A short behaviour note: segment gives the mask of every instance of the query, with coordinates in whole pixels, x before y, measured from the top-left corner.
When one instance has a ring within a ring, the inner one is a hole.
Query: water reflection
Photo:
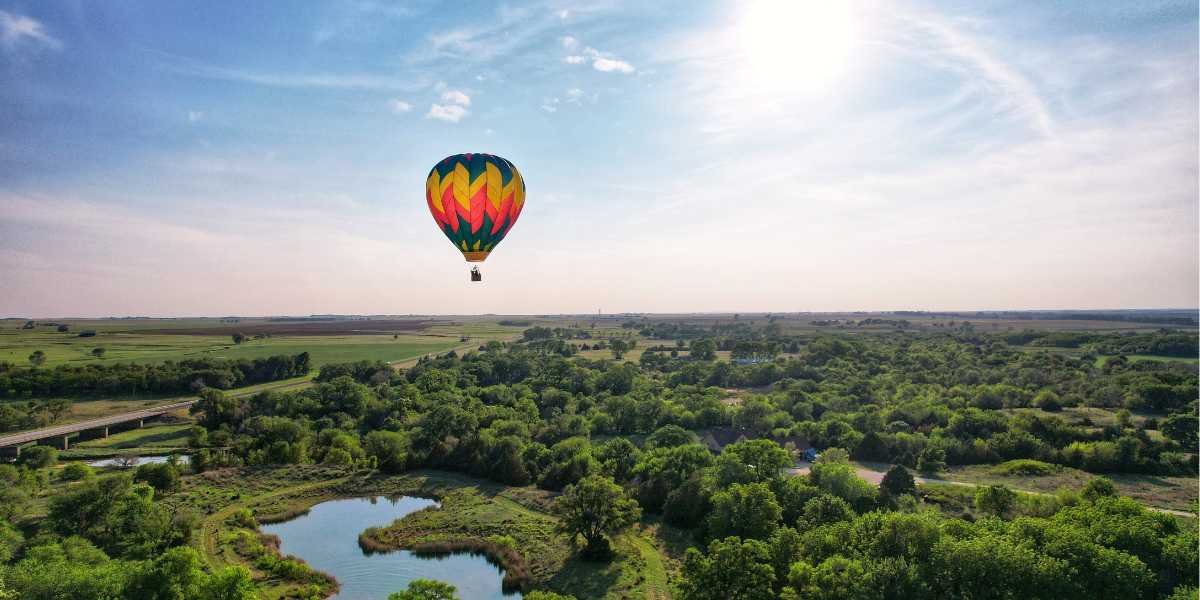
[[[341,590],[334,598],[345,600],[385,600],[390,593],[404,589],[414,579],[434,579],[454,584],[463,600],[516,600],[521,594],[504,594],[502,587],[502,570],[481,554],[468,552],[432,555],[402,551],[366,554],[358,545],[358,534],[371,526],[385,526],[410,513],[436,504],[433,500],[410,497],[389,498],[373,497],[328,501],[314,506],[307,514],[286,522],[261,526],[262,531],[280,537],[281,552],[301,558],[314,568],[334,576],[341,583]]]

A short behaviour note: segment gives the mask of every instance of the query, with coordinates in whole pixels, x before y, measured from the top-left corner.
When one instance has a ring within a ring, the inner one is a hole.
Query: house
[[[725,446],[748,439],[746,433],[753,433],[729,427],[715,427],[706,431],[701,438],[701,442],[706,445],[711,452],[718,454],[722,451]]]
[[[798,454],[806,460],[812,460],[808,457],[811,453],[814,459],[816,453],[805,437],[795,435],[775,437],[759,435],[752,431],[729,427],[714,427],[704,432],[700,442],[707,446],[709,450],[715,454],[719,454],[725,447],[731,444],[751,439],[771,439],[794,455]]]

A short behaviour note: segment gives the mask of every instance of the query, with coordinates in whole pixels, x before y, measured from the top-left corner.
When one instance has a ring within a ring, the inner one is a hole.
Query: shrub
[[[1051,464],[1036,460],[1030,459],[1017,459],[1005,462],[992,468],[993,472],[1000,475],[1027,476],[1035,476],[1046,475],[1060,471],[1062,467],[1058,465]]]
[[[94,470],[88,465],[81,462],[71,462],[64,467],[60,475],[63,480],[70,481],[75,481],[87,479],[94,476]]]

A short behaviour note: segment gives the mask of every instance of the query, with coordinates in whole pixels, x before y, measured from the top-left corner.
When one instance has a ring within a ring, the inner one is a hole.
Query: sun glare
[[[738,42],[746,64],[744,73],[748,84],[760,89],[778,91],[823,91],[846,71],[858,31],[858,21],[851,3],[840,0],[757,0],[746,6],[738,24],[737,33]]]

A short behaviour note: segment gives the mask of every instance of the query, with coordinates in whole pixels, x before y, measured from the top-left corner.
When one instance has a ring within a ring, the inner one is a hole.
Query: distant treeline
[[[1008,344],[1044,347],[1071,348],[1088,347],[1100,354],[1109,355],[1132,354],[1195,358],[1200,354],[1200,341],[1196,333],[1176,332],[1165,330],[1152,333],[1133,334],[1128,333],[1053,332],[1027,330],[1003,335]]]
[[[305,352],[294,355],[281,355],[250,360],[196,359],[175,362],[171,361],[155,364],[63,365],[50,369],[17,368],[7,363],[0,363],[0,398],[65,397],[138,393],[159,394],[187,394],[206,387],[225,389],[301,376],[309,372],[311,365],[309,353]]]
[[[1096,321],[1112,321],[1193,326],[1197,324],[1197,317],[1187,315],[1193,311],[1157,310],[1138,310],[1107,312],[1045,311],[996,311],[950,312],[901,311],[891,313],[896,315],[953,318],[985,318],[1019,320],[1073,320]]]

